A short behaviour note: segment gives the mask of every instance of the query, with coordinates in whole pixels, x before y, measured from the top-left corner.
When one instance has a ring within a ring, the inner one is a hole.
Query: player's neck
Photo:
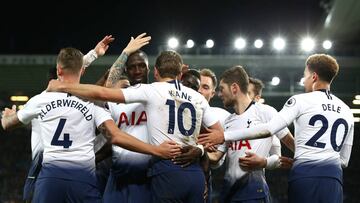
[[[330,85],[329,83],[321,82],[317,82],[313,84],[313,91],[316,91],[322,89],[330,90]]]
[[[159,77],[157,81],[160,82],[165,82],[175,80],[175,78],[166,77],[164,78]]]
[[[234,111],[235,109],[236,114],[240,115],[245,112],[245,111],[248,107],[252,101],[248,95],[246,94],[247,95],[242,95],[237,98],[235,106],[234,107]]]
[[[59,80],[63,82],[70,83],[76,83],[76,84],[80,83],[80,78],[76,76],[65,75],[60,77],[59,76]]]

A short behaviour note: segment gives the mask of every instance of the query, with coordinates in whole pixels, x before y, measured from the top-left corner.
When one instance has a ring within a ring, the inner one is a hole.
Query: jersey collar
[[[251,101],[251,102],[245,110],[244,112],[246,112],[254,103],[255,105],[255,101]]]

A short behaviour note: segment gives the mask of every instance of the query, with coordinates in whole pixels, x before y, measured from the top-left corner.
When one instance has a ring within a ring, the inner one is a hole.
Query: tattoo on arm
[[[124,72],[125,66],[125,64],[128,58],[128,53],[127,55],[124,51],[118,58],[112,66],[110,70],[110,71],[106,84],[107,87],[112,87],[116,84],[120,77]]]
[[[111,136],[107,131],[105,126],[103,122],[98,128],[98,129],[103,136],[108,139],[112,138],[111,137]]]

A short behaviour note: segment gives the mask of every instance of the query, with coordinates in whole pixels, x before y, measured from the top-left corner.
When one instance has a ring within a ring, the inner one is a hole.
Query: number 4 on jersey
[[[66,119],[60,119],[59,123],[56,130],[53,138],[51,142],[51,145],[56,146],[63,146],[65,148],[69,148],[72,144],[72,140],[70,140],[70,135],[68,133],[64,133],[64,138],[63,140],[59,140],[59,138],[66,122]]]

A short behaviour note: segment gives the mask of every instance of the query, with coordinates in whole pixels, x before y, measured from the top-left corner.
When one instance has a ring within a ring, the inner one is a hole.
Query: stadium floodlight
[[[355,99],[358,100],[360,100],[360,95],[355,95]]]
[[[355,105],[360,105],[360,100],[353,100],[352,104],[353,103]]]
[[[214,41],[212,39],[208,39],[206,42],[206,47],[208,48],[212,48],[214,45]]]
[[[271,81],[271,85],[276,86],[280,84],[280,78],[276,76],[274,76]]]
[[[360,109],[350,109],[353,114],[360,114]]]
[[[256,39],[254,42],[254,44],[255,48],[259,49],[263,47],[263,41],[260,39]]]
[[[354,122],[360,122],[360,117],[354,117]]]
[[[299,85],[302,86],[304,86],[304,82],[305,78],[303,76],[299,82]]]
[[[273,44],[273,48],[276,50],[280,51],[284,49],[286,44],[285,40],[283,38],[279,37],[278,37],[274,39]]]
[[[303,39],[302,38],[301,45],[301,49],[306,52],[309,52],[313,50],[315,46],[315,42],[312,38],[308,37],[307,37]]]
[[[168,41],[168,47],[173,48],[174,49],[178,47],[179,43],[178,39],[174,37],[171,37]]]
[[[240,50],[245,48],[246,47],[246,43],[245,39],[241,38],[237,38],[234,43],[235,48]]]
[[[332,46],[332,42],[329,40],[325,40],[322,45],[324,49],[328,50],[329,48],[330,50]]]
[[[10,99],[11,101],[16,102],[25,102],[29,100],[29,97],[27,96],[11,96]]]
[[[190,48],[194,47],[195,44],[193,40],[192,39],[188,39],[190,40],[187,40],[186,45],[187,48]]]

